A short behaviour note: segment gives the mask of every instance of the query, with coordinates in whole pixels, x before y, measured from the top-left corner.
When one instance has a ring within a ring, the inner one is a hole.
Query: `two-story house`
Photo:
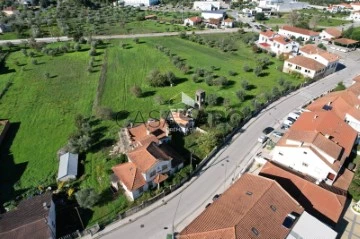
[[[281,35],[275,32],[270,30],[265,30],[267,31],[261,31],[259,35],[258,43],[259,47],[275,53],[278,55],[285,54],[293,53],[297,53],[299,48],[299,43],[290,39],[290,38]]]
[[[323,181],[331,186],[337,178],[339,172],[344,164],[345,160],[349,157],[354,144],[357,139],[357,132],[353,129],[345,122],[334,113],[330,111],[321,111],[319,112],[304,112],[292,126],[288,132],[279,140],[272,153],[272,160],[280,164],[290,168],[303,174],[308,175],[320,182]]]
[[[319,34],[321,40],[328,40],[335,39],[341,37],[342,33],[341,31],[336,28],[327,28],[323,30],[320,34],[320,36]]]

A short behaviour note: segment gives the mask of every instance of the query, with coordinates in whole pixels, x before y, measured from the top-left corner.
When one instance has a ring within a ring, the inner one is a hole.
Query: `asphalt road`
[[[168,233],[171,233],[174,225],[174,231],[179,232],[198,215],[212,199],[215,194],[223,192],[241,172],[260,147],[257,138],[263,133],[261,132],[265,127],[275,125],[291,111],[301,106],[313,98],[322,94],[335,87],[338,82],[343,81],[346,85],[350,85],[353,77],[360,73],[359,65],[360,59],[359,50],[343,56],[345,56],[342,61],[346,64],[346,68],[331,75],[311,85],[292,93],[286,97],[280,99],[261,112],[256,119],[253,119],[241,129],[241,133],[239,133],[233,138],[233,142],[224,148],[201,172],[199,176],[182,188],[165,198],[166,203],[162,203],[155,204],[133,216],[117,222],[107,227],[96,236],[108,239],[123,238],[152,238],[156,239],[165,238]]]

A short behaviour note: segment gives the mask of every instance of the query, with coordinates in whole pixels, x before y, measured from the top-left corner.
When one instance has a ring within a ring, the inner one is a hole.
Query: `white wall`
[[[333,36],[324,31],[322,31],[319,36],[320,36],[321,39],[332,39],[333,37]]]
[[[337,173],[333,170],[320,159],[313,151],[308,148],[298,147],[290,147],[276,146],[273,151],[273,156],[272,160],[277,162],[285,166],[292,168],[292,169],[311,176],[320,181],[325,180],[327,177],[328,173],[332,173],[337,176]],[[304,162],[307,166],[303,165]]]
[[[160,161],[157,163],[150,169],[144,174],[143,175],[146,182],[148,182],[152,181],[157,173],[166,173],[170,171],[171,169],[171,161],[165,160],[164,161]],[[162,170],[163,165],[168,167],[164,170]],[[150,174],[155,171],[154,176],[151,177]]]
[[[51,199],[51,202],[49,212],[48,219],[47,223],[50,229],[51,235],[53,239],[57,238],[56,235],[56,208],[54,203]]]
[[[312,79],[316,77],[322,73],[320,72],[317,73],[317,72],[313,70],[307,69],[303,67],[300,68],[302,69],[296,69],[296,65],[287,61],[284,62],[283,72],[288,73],[295,71],[293,72],[298,72],[305,76],[306,77],[308,77]]]
[[[305,40],[303,41],[308,41],[309,39],[314,40],[318,37],[314,36],[310,36],[297,33],[289,31],[283,29],[279,29],[279,34],[281,35],[288,36],[290,39],[293,35],[296,38],[301,37]]]
[[[193,26],[194,24],[194,22],[189,19],[190,18],[188,18],[184,20],[184,25],[187,26],[185,25]]]
[[[298,52],[299,47],[299,43],[298,43],[294,41],[287,43],[289,44],[284,45],[279,43],[275,41],[274,40],[271,44],[271,51],[279,55],[283,53],[289,53],[293,51],[296,52]]]
[[[132,201],[141,196],[142,194],[143,193],[139,192],[139,189],[132,191],[128,190],[126,186],[120,181],[120,185],[121,183],[123,190],[124,188],[125,193]],[[145,184],[143,188],[143,192],[147,191],[148,189],[148,184]]]
[[[212,1],[195,1],[193,5],[193,9],[198,10],[206,11],[219,10],[220,8],[220,2]]]
[[[207,19],[211,19],[209,18],[216,19],[220,19],[224,17],[224,14],[218,13],[202,12],[201,15],[202,18]]]
[[[124,4],[126,5],[137,6],[142,5],[142,4],[146,6],[151,6],[156,4],[160,2],[156,0],[124,0]]]
[[[357,13],[351,13],[349,17],[347,18],[350,20],[356,21],[360,21],[360,13],[356,12]]]
[[[350,126],[358,132],[360,132],[360,121],[359,121],[352,116],[348,114],[346,114],[345,117],[345,121],[347,121]]]

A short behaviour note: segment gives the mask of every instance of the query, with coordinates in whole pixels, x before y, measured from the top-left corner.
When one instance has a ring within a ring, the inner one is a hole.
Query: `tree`
[[[326,51],[327,50],[326,46],[322,43],[319,43],[317,46],[317,47]]]
[[[135,85],[133,86],[132,86],[130,90],[133,95],[138,98],[142,96],[142,90],[139,86]]]
[[[249,84],[247,80],[243,80],[241,83],[242,88],[245,90],[249,90]]]
[[[218,104],[218,96],[215,94],[208,94],[206,98],[206,101],[209,106],[214,106]]]
[[[258,66],[254,69],[254,73],[257,77],[261,75],[260,74],[262,73],[262,67],[260,66]]]
[[[296,11],[291,11],[288,15],[287,20],[288,24],[292,25],[293,26],[297,25],[299,23],[300,17],[299,13]]]
[[[248,65],[244,65],[246,66],[243,66],[243,70],[246,72],[250,72],[251,70],[251,69]]]
[[[220,77],[214,80],[213,83],[218,86],[226,86],[228,83],[229,82],[227,78],[223,76],[220,76]]]
[[[112,109],[107,107],[97,107],[96,112],[97,117],[98,117],[104,120],[112,120],[114,117],[114,113]]]
[[[163,103],[165,102],[163,97],[158,95],[154,97],[154,102],[159,105],[165,104]]]
[[[152,70],[147,77],[147,80],[151,86],[156,87],[162,87],[170,85],[170,81],[168,81],[174,77],[174,74],[169,72],[164,75],[157,69],[153,70]]]
[[[310,19],[309,24],[308,22],[310,28],[312,29],[316,29],[317,26],[320,20],[320,16],[319,15],[315,15]]]
[[[240,90],[236,92],[236,95],[237,97],[241,102],[245,100],[245,97],[246,95],[244,90]]]
[[[139,38],[134,38],[133,41],[137,44],[141,43],[140,42]]]
[[[346,88],[343,83],[344,82],[338,82],[337,86],[335,87],[333,91],[341,91],[346,89]]]
[[[78,203],[81,208],[86,208],[90,209],[98,202],[99,198],[99,194],[92,188],[88,188],[80,190],[76,194],[75,192],[75,197]]]
[[[203,150],[207,155],[217,144],[218,142],[218,140],[216,136],[213,132],[209,132],[207,133],[201,134],[198,138],[196,142],[197,142],[199,149]]]
[[[262,21],[268,19],[264,16],[266,15],[262,12],[258,12],[260,13],[256,13],[255,18],[257,21]]]

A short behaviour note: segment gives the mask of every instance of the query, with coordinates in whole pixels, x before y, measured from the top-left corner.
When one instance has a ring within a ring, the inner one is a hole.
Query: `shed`
[[[77,174],[78,170],[78,154],[67,153],[60,156],[60,160],[58,174],[57,180],[60,181],[67,181],[72,179],[76,179]]]

